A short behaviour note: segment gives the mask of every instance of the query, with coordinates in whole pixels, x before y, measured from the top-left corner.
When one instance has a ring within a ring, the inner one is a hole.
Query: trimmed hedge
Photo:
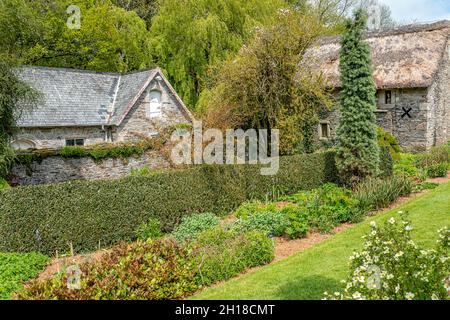
[[[275,187],[287,194],[318,187],[327,182],[334,182],[338,181],[333,152],[306,155],[300,155],[280,158],[280,171],[274,176],[260,176],[260,166],[200,166],[178,171],[161,172],[147,176],[131,177],[108,181],[79,181],[48,185],[20,187],[0,191],[0,251],[9,252],[21,252],[38,251],[52,255],[57,249],[61,252],[68,251],[70,242],[77,253],[94,250],[100,247],[108,247],[121,241],[134,241],[136,229],[152,217],[160,220],[163,231],[169,232],[178,224],[183,216],[195,213],[210,212],[216,214],[227,214],[247,200],[253,198],[265,199]]]

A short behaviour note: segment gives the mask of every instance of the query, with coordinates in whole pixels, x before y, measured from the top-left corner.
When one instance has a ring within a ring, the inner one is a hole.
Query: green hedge
[[[207,212],[225,215],[250,198],[264,199],[275,189],[291,194],[300,190],[316,188],[327,182],[337,182],[337,177],[333,152],[308,155],[300,155],[281,158],[280,169],[276,176],[260,176],[259,166],[200,166],[178,171],[170,171],[139,177],[129,177],[118,180],[106,181],[79,181],[48,185],[20,187],[0,191],[0,251],[9,252],[23,252],[36,251],[52,254],[57,250],[64,252],[69,250],[69,242],[73,245],[76,252],[84,252],[110,246],[120,241],[134,240],[136,229],[153,217],[159,219],[164,231],[171,231],[183,216],[194,213]]]

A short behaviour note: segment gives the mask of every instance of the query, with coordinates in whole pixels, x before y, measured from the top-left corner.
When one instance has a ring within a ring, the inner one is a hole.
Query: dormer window
[[[153,90],[149,92],[149,104],[147,110],[147,117],[150,118],[160,118],[162,115],[162,104],[161,97],[162,99],[162,94],[161,92],[156,90]]]

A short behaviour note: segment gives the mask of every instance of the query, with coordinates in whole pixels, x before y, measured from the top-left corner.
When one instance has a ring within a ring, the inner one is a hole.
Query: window
[[[330,124],[327,122],[321,122],[319,128],[319,138],[322,139],[327,139],[331,138],[331,131]]]
[[[80,138],[76,139],[66,139],[66,146],[84,146],[85,142],[85,140]]]
[[[150,118],[158,118],[162,116],[161,97],[162,95],[160,91],[152,90],[154,91],[150,91],[149,96],[149,105],[147,111],[147,117]]]
[[[392,104],[392,91],[389,91],[389,90],[385,92],[385,104]]]

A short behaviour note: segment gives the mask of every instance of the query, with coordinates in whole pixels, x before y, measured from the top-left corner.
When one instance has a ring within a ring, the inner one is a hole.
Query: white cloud
[[[406,23],[411,22],[429,22],[438,20],[449,19],[450,21],[450,0],[381,0],[379,1],[390,6],[392,11],[392,14],[395,20]]]

